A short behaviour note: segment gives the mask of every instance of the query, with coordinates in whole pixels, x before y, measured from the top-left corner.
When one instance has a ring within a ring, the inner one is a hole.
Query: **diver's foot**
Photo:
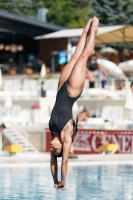
[[[85,31],[87,35],[89,35],[89,31],[91,27],[91,25],[92,19],[90,19],[87,23],[85,27]]]
[[[93,30],[95,33],[96,35],[98,31],[99,19],[97,17],[93,17],[92,21],[92,25],[91,30]]]

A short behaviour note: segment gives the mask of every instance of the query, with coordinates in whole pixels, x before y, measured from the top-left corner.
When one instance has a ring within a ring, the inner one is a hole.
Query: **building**
[[[7,64],[9,69],[11,65],[12,66],[15,66],[17,68],[17,72],[22,72],[23,66],[28,65],[26,64],[31,65],[33,61],[38,55],[39,41],[34,39],[35,36],[42,35],[54,32],[63,29],[63,27],[45,22],[40,22],[40,21],[10,13],[2,10],[0,10],[0,63],[2,67],[3,65],[3,71],[6,73]],[[6,66],[4,71],[4,65]]]
[[[66,52],[67,56],[67,61],[69,61],[74,51],[75,47],[76,46],[83,31],[83,28],[75,28],[73,29],[64,29],[57,31],[53,33],[42,35],[35,37],[36,40],[40,40],[39,47],[39,55],[48,63],[50,63],[51,71],[56,71],[60,69],[63,65],[63,64],[60,65],[59,61],[59,57],[60,51],[62,51]],[[109,26],[99,27],[98,32],[96,36],[95,43],[95,50],[98,50],[104,47],[110,43],[118,43],[123,42],[123,34],[122,34],[124,30],[126,31],[125,40],[126,41],[128,42],[133,41],[132,32],[132,26],[128,25],[116,25],[114,26]],[[63,61],[64,59],[64,54],[63,56]],[[47,55],[49,54],[50,56]]]

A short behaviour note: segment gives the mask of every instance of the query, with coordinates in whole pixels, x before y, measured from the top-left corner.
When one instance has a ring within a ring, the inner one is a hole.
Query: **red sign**
[[[95,130],[78,130],[74,142],[74,153],[77,154],[95,154],[99,153],[98,144],[98,139],[99,131]],[[133,130],[125,130],[127,131],[121,130],[103,130],[106,136],[105,139],[105,144],[112,143],[113,143],[117,144],[119,149],[117,153],[133,153]],[[49,144],[51,140],[51,135],[49,129],[46,129],[46,152],[50,152],[50,146]]]

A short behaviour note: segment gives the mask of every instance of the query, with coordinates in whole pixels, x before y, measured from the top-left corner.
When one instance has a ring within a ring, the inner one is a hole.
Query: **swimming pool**
[[[67,189],[66,191],[58,190],[54,189],[52,180],[50,170],[48,165],[41,167],[37,166],[27,167],[22,166],[22,167],[5,167],[0,168],[0,200],[61,200],[99,200],[97,199],[106,200],[133,200],[133,165],[116,165],[104,165],[96,166],[98,165],[85,166],[81,166],[75,165],[69,166],[67,180],[66,185]]]

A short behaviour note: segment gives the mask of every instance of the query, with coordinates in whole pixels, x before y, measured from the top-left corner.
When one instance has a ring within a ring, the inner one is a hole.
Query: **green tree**
[[[60,25],[73,28],[76,27],[84,27],[84,26],[88,19],[87,20],[88,10],[88,3],[90,0],[43,0],[37,0],[39,1],[33,0],[20,0],[22,1],[14,0],[10,0],[8,1],[1,1],[0,4],[0,8],[19,15],[23,15],[28,16],[33,18],[37,18],[37,10],[40,8],[47,8],[48,10],[47,17],[47,21],[51,23]]]
[[[9,1],[11,0],[7,1],[0,1],[0,8],[9,12],[14,13],[19,15],[23,15],[28,16],[34,18],[36,18],[37,14],[37,10],[40,6],[40,3],[35,0],[20,0],[22,1],[14,0]]]
[[[52,23],[57,24],[64,26],[73,28],[76,27],[83,27],[87,21],[88,9],[88,0],[73,0],[75,1],[67,0],[52,0],[46,1],[44,0],[45,7],[46,6],[49,10],[47,16],[47,20]]]
[[[107,1],[109,0],[101,0],[99,1],[95,0],[91,0],[90,5],[89,3],[90,7],[89,17],[91,17],[95,15],[100,19],[100,24],[103,25],[110,25],[127,24],[133,24],[133,11],[132,7],[133,5],[133,0],[113,0]]]
[[[28,16],[33,18],[37,18],[37,9],[46,7],[45,8],[49,9],[49,10],[47,14],[47,21],[54,24],[58,24],[64,26],[72,28],[80,27],[84,27],[85,24],[88,19],[94,16],[97,16],[100,20],[100,24],[103,25],[129,24],[133,24],[133,0],[109,0],[111,1],[105,0],[99,0],[101,1],[93,0],[37,0],[39,1],[33,0],[20,0],[22,1],[14,0],[10,0],[6,1],[0,1],[0,8],[16,14]]]
[[[99,18],[100,24],[100,25],[105,26],[109,25],[113,25],[128,24],[133,25],[133,8],[132,10],[133,4],[133,0],[113,0],[107,1],[109,0],[101,0],[99,1],[95,0],[91,0],[89,4],[90,8],[88,17],[90,18],[91,17],[95,15]],[[123,50],[125,47],[129,49],[133,49],[133,43],[121,43],[119,44],[113,44],[115,48],[116,46],[119,50]]]

